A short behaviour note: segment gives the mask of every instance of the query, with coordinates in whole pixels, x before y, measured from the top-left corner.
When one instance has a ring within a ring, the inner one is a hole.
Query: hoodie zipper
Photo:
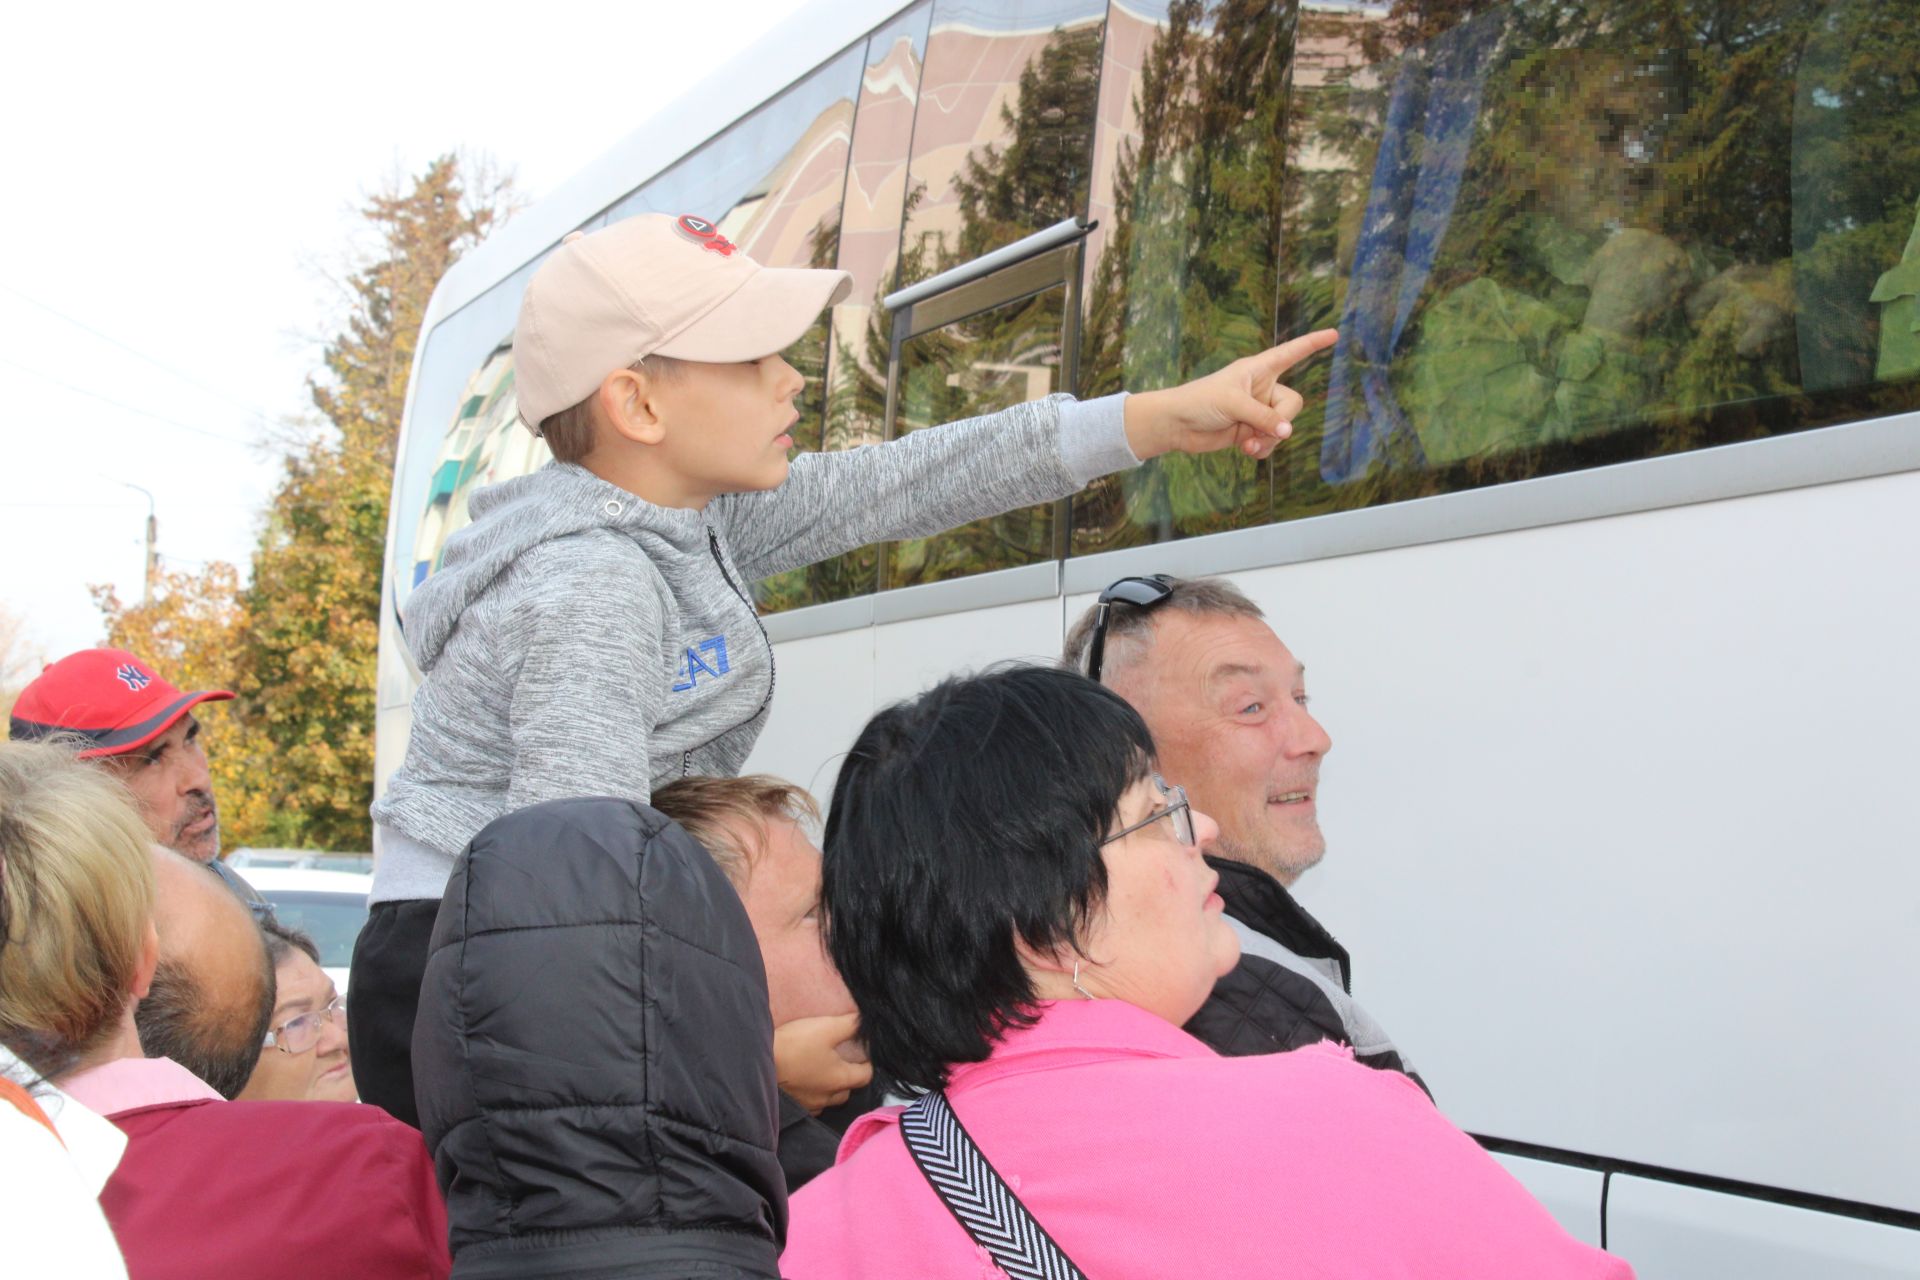
[[[706,528],[710,552],[726,583],[747,608],[761,634],[767,649],[769,664],[769,685],[762,704],[751,719],[756,719],[767,713],[773,699],[777,680],[777,668],[770,637],[766,631],[757,609],[735,581],[725,563],[715,530],[709,524]],[[683,753],[683,776],[691,776],[691,758],[694,751],[703,749],[726,735],[722,734]]]

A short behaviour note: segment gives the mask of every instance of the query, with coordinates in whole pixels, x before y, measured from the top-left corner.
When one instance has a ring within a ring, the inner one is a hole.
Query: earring
[[[1072,977],[1072,986],[1082,997],[1088,1000],[1092,1000],[1096,998],[1082,986],[1079,980],[1080,972],[1080,961],[1076,960]]]

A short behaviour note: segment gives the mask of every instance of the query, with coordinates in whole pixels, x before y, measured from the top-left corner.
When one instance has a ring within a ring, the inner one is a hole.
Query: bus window
[[[896,434],[999,410],[1054,393],[1058,388],[1065,290],[1059,285],[1035,296],[988,310],[906,340],[900,354],[900,401]],[[1053,556],[1053,507],[1042,505],[975,522],[937,536],[894,543],[888,548],[886,584],[890,589],[1039,562]]]
[[[1167,5],[1155,16],[1117,5],[1112,9],[1101,89],[1101,126],[1095,140],[1092,210],[1102,224],[1089,239],[1086,316],[1078,388],[1083,397],[1160,388],[1203,375],[1273,342],[1285,88],[1295,40],[1292,3],[1189,2]],[[1073,500],[1072,552],[1083,554],[1261,524],[1270,518],[1270,466],[1229,451],[1205,456],[1174,455],[1099,482]]]
[[[935,0],[914,128],[901,285],[924,279],[1085,211],[1106,5],[1105,0]]]
[[[1274,517],[1288,518],[1734,442],[1920,407],[1920,383],[1896,361],[1873,372],[1887,312],[1875,283],[1897,269],[1920,195],[1920,100],[1898,86],[1920,52],[1920,29],[1887,5],[1809,0],[1760,8],[1672,5],[1656,25],[1623,0],[1517,1],[1462,20],[1407,4],[1379,10],[1303,6],[1298,49],[1315,53],[1314,73],[1296,76],[1288,129],[1288,185],[1282,205],[1282,327],[1339,325],[1342,344],[1306,378],[1310,409],[1275,469]]]
[[[923,4],[879,30],[869,39],[852,128],[851,150],[838,234],[838,266],[852,275],[849,298],[832,309],[825,358],[825,403],[821,447],[833,451],[882,440],[891,319],[879,300],[892,290],[896,276],[910,143],[931,5]],[[756,583],[755,600],[768,612],[837,600],[872,592],[877,582],[878,547],[866,547]]]
[[[416,586],[438,568],[447,539],[470,522],[468,499],[475,488],[529,473],[551,459],[547,445],[522,427],[518,421],[510,341],[502,341],[468,383],[430,474],[425,507],[416,528],[411,586]]]
[[[1203,371],[1272,337],[1338,325],[1341,346],[1297,374],[1308,403],[1291,443],[1264,466],[1233,458],[1172,460],[1103,481],[1074,502],[1074,554],[1315,515],[1765,437],[1920,408],[1920,114],[1907,72],[1920,56],[1920,27],[1872,0],[1796,0],[1763,8],[1668,5],[1655,25],[1629,0],[1517,1],[1462,13],[1451,5],[1188,1],[1149,21],[1115,7],[1108,39],[1092,201],[1104,224],[1091,243],[1080,392],[1156,386]]]

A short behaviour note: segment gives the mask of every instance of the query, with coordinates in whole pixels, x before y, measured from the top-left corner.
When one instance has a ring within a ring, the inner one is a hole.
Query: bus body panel
[[[1888,1137],[1920,1132],[1920,1105],[1905,1079],[1920,1043],[1907,984],[1920,962],[1920,812],[1897,800],[1919,768],[1920,679],[1891,679],[1920,651],[1920,594],[1899,588],[1920,561],[1920,476],[1912,473],[1234,574],[1306,668],[1314,710],[1333,738],[1319,801],[1330,852],[1296,892],[1353,953],[1356,995],[1395,1035],[1452,1119],[1471,1132],[1909,1210],[1920,1208],[1920,1146]],[[1064,630],[1093,600],[1077,595],[894,623],[779,645],[781,684],[768,727],[746,767],[804,781],[823,799],[864,715],[949,673],[1008,659],[1056,659]],[[874,701],[854,707],[870,678]]]

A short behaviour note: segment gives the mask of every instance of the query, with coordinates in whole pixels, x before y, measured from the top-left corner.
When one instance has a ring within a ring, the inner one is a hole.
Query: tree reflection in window
[[[1776,0],[1733,6],[1698,0],[1400,0],[1384,5],[1268,0],[1172,0],[1156,18],[1116,5],[1109,21],[1092,192],[1095,217],[1079,390],[1087,395],[1159,386],[1206,371],[1273,338],[1338,324],[1342,345],[1292,379],[1309,400],[1292,442],[1263,467],[1236,458],[1172,459],[1103,482],[1074,502],[1075,553],[1335,511],[1920,408],[1920,92],[1920,27],[1897,7],[1860,0]]]
[[[1103,226],[1090,241],[1091,264],[1079,390],[1084,397],[1169,386],[1211,371],[1273,342],[1285,92],[1293,42],[1294,5],[1273,0],[1173,0],[1157,23],[1116,5],[1110,20],[1092,205]],[[1077,554],[1264,523],[1269,516],[1268,467],[1235,454],[1165,458],[1098,483],[1074,501],[1073,551]]]
[[[1477,9],[1431,0],[1374,12],[1305,8],[1290,128],[1280,317],[1291,330],[1338,323],[1343,338],[1332,359],[1308,373],[1309,410],[1276,466],[1276,516],[1302,515],[1708,446],[1914,407],[1920,388],[1873,372],[1884,336],[1873,293],[1911,231],[1920,183],[1920,96],[1912,88],[1920,25],[1870,2],[1786,0],[1735,6],[1674,0],[1528,0]]]
[[[897,434],[996,411],[1058,391],[1064,290],[1056,287],[1034,297],[978,314],[911,339],[902,347],[900,402]],[[1038,506],[975,522],[935,537],[898,542],[888,548],[886,586],[896,588],[1052,559],[1052,507]]]

